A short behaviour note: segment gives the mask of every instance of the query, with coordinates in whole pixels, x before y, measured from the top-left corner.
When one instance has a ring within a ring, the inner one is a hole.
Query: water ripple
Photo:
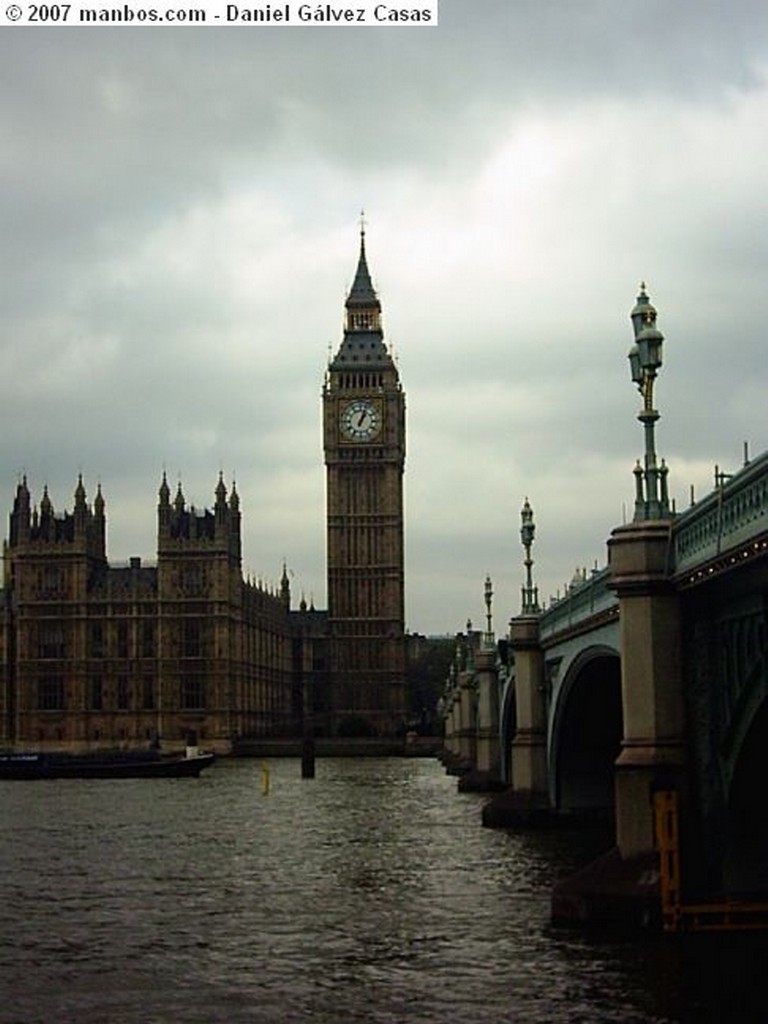
[[[615,944],[557,931],[548,924],[549,893],[556,876],[577,866],[585,854],[579,835],[519,833],[485,830],[479,824],[481,799],[457,794],[455,784],[434,761],[320,760],[315,781],[301,780],[298,761],[273,761],[271,795],[260,793],[260,764],[247,761],[219,762],[199,780],[33,782],[0,786],[2,821],[0,927],[0,1024],[259,1024],[264,1021],[302,1024],[447,1024],[470,1019],[474,1024],[606,1022],[641,1024],[671,1020],[741,1019],[685,1015],[703,1000],[683,957],[663,945]]]

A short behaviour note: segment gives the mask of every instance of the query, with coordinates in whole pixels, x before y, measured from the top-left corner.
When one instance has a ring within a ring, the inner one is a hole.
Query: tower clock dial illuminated
[[[369,441],[377,437],[381,430],[381,413],[377,404],[371,400],[363,399],[357,399],[345,405],[341,410],[340,427],[342,435],[350,441],[359,442]]]

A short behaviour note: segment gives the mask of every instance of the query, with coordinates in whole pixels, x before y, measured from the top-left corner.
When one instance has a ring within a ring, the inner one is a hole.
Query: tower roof
[[[381,324],[381,305],[373,287],[367,262],[365,246],[365,227],[361,224],[359,257],[353,283],[345,304],[346,320],[343,340],[330,366],[331,370],[369,369],[391,368],[393,363],[383,339]]]
[[[361,224],[360,239],[360,247],[358,263],[354,280],[346,302],[346,308],[373,308],[380,310],[380,304],[372,283],[367,263],[365,247],[365,227]]]

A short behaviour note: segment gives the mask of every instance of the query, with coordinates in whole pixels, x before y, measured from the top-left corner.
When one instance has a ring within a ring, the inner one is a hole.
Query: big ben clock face
[[[381,414],[379,406],[373,401],[366,399],[357,399],[344,406],[341,412],[340,421],[341,434],[350,441],[359,442],[369,441],[377,437],[381,430]]]

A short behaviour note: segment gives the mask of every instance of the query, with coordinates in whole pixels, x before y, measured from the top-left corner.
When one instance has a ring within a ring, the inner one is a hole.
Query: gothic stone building
[[[239,499],[234,485],[228,496],[222,479],[217,485],[213,509],[200,512],[186,505],[180,486],[173,502],[164,477],[159,491],[157,564],[145,567],[137,557],[124,567],[108,566],[105,547],[105,503],[99,488],[91,507],[80,479],[76,487],[73,512],[56,515],[46,488],[38,509],[31,509],[26,478],[18,484],[5,548],[0,635],[0,742],[19,746],[77,750],[95,746],[137,746],[158,741],[169,747],[183,744],[190,729],[210,748],[228,752],[239,737],[291,734],[300,711],[289,610],[290,595],[285,572],[279,594],[272,594],[242,579]]]
[[[173,500],[164,476],[159,492],[156,565],[109,566],[105,548],[105,504],[100,489],[89,506],[81,479],[76,486],[73,511],[57,515],[46,490],[34,510],[25,478],[17,488],[4,555],[4,580],[0,598],[0,745],[78,749],[93,746],[135,745],[155,741],[173,747],[193,729],[205,746],[227,752],[241,739],[295,736],[305,729],[325,736],[394,735],[403,732],[407,716],[404,618],[403,475],[405,452],[405,402],[397,367],[383,340],[380,303],[371,283],[362,231],[357,269],[347,303],[343,340],[328,368],[323,393],[323,434],[327,481],[327,613],[301,607],[292,612],[286,571],[276,595],[242,579],[240,498],[219,479],[212,511],[187,507],[180,486]]]
[[[383,340],[380,303],[372,285],[365,253],[365,234],[362,230],[357,271],[346,304],[346,319],[343,340],[329,367],[323,392],[324,444],[327,480],[327,558],[328,636],[332,700],[336,733],[347,725],[367,727],[377,734],[391,734],[403,726],[407,713],[405,678],[403,483],[405,452],[405,399],[396,365]]]

